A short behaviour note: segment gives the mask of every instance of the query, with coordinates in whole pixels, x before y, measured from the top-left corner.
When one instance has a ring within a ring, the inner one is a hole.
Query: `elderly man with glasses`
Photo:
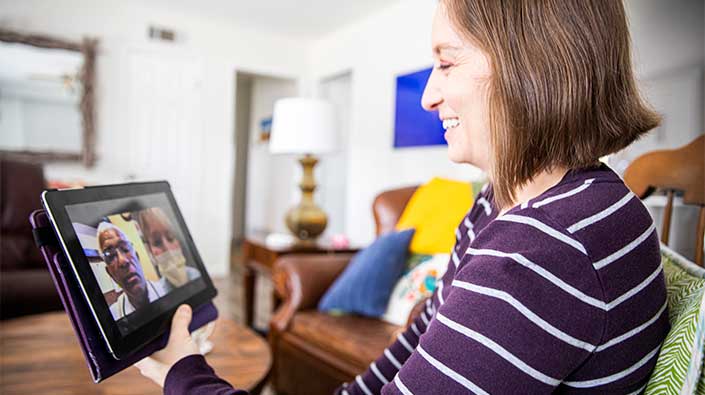
[[[117,320],[122,318],[163,296],[167,293],[162,282],[155,282],[149,281],[145,278],[138,254],[136,253],[132,244],[121,230],[109,222],[100,222],[97,231],[97,236],[100,252],[106,265],[106,271],[110,276],[124,291],[110,307],[113,318]]]

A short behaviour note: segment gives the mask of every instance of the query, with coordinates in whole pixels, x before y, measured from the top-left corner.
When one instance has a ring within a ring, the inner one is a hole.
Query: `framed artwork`
[[[394,137],[394,148],[423,146],[446,145],[442,123],[439,119],[437,111],[427,112],[421,106],[421,99],[425,86],[433,68],[427,68],[422,70],[397,76],[396,81],[396,91]]]
[[[270,138],[271,134],[272,120],[272,116],[261,119],[259,123],[260,124],[259,141],[260,142],[268,142]]]

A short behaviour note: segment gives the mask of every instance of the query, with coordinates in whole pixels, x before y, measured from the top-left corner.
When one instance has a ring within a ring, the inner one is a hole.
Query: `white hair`
[[[105,232],[109,230],[112,230],[116,232],[118,236],[126,240],[127,240],[127,238],[123,231],[113,224],[109,222],[105,221],[102,221],[98,226],[96,236],[99,247],[100,249],[100,235]]]

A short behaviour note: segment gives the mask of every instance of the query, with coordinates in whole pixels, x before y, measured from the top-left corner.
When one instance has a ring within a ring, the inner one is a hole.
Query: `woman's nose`
[[[175,241],[169,242],[166,245],[168,250],[180,250],[181,247],[179,241],[177,240],[173,240]]]
[[[435,68],[434,68],[428,80],[426,85],[422,96],[421,103],[422,107],[427,111],[434,111],[438,109],[438,107],[442,101],[442,96],[438,88]]]

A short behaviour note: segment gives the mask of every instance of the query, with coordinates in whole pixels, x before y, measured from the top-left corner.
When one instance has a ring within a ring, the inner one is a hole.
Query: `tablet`
[[[173,313],[180,304],[186,303],[196,308],[216,296],[216,291],[200,257],[167,181],[90,187],[64,190],[47,190],[42,195],[42,201],[93,315],[112,355],[117,359],[124,358],[164,333],[169,328]]]

